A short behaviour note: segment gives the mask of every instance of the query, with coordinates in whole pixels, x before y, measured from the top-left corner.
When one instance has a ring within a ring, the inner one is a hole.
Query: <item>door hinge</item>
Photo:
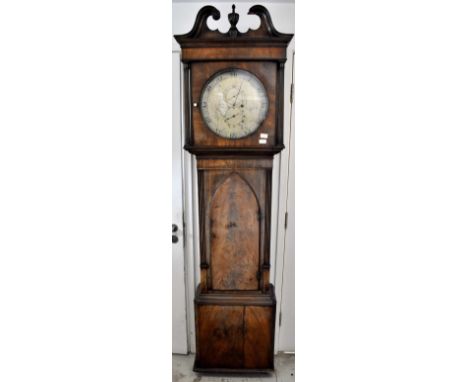
[[[282,320],[282,312],[280,312],[279,315],[279,326],[281,326]]]
[[[290,103],[292,104],[294,100],[294,83],[291,83],[290,94]]]
[[[185,221],[185,217],[183,212],[182,214],[182,234],[183,248],[185,248],[186,238]]]
[[[288,212],[286,212],[285,215],[285,222],[284,226],[286,230],[288,223]]]

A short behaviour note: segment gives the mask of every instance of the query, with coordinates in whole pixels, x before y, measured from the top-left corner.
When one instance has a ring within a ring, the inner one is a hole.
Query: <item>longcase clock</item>
[[[234,5],[228,17],[231,27],[227,33],[210,30],[206,23],[208,17],[220,19],[220,12],[212,6],[204,6],[198,13],[192,30],[186,34],[173,36],[181,46],[184,66],[184,83],[186,143],[184,148],[196,156],[198,177],[200,244],[200,283],[197,288],[195,300],[196,346],[195,371],[226,371],[249,372],[273,370],[274,335],[276,302],[274,288],[270,281],[271,183],[273,156],[283,150],[283,110],[284,68],[287,46],[294,35],[279,33],[273,25],[269,12],[264,6],[256,5],[250,8],[249,14],[257,15],[262,21],[258,29],[240,33],[236,26],[239,18]]]

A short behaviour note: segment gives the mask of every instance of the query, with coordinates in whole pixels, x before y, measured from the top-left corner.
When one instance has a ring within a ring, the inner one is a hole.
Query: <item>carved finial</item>
[[[237,36],[239,33],[238,28],[237,30],[236,24],[238,23],[239,17],[239,13],[238,15],[235,11],[235,6],[233,3],[232,8],[232,13],[228,14],[228,19],[231,25],[230,29],[229,30],[229,36],[232,37],[237,37]]]

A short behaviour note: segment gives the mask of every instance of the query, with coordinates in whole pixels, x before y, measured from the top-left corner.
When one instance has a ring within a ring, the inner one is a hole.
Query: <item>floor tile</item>
[[[295,377],[295,359],[293,354],[280,354],[275,357],[275,370],[277,378],[277,382],[293,382]]]

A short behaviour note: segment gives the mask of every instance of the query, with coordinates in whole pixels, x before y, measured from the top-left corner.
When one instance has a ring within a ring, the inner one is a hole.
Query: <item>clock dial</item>
[[[237,139],[245,137],[256,131],[265,118],[268,110],[268,99],[265,88],[259,79],[251,73],[247,71],[239,69],[232,69],[217,73],[208,81],[202,91],[201,98],[201,113],[204,120],[208,127],[216,134],[222,137],[230,139]]]

